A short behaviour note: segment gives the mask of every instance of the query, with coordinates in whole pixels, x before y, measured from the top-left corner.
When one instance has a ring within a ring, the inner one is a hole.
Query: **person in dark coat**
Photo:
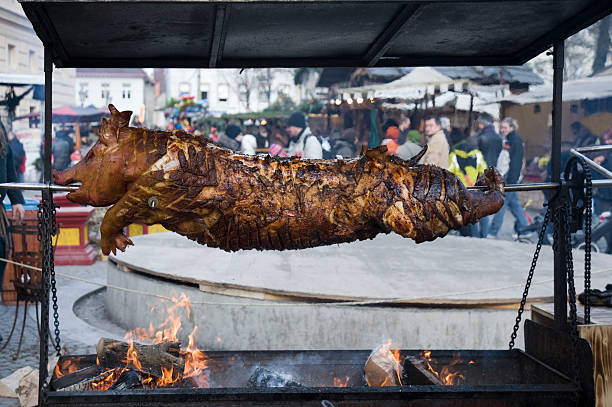
[[[218,139],[218,143],[222,146],[230,149],[234,151],[240,151],[240,142],[236,139],[242,132],[239,126],[232,124],[228,124],[226,128],[224,133],[220,133]]]
[[[356,156],[357,148],[354,141],[358,136],[356,131],[352,128],[348,128],[340,132],[334,132],[330,137],[330,141],[332,148],[333,153],[337,156],[340,156],[344,158],[350,158]]]
[[[65,140],[68,144],[69,148],[69,154],[72,154],[75,150],[75,132],[72,130],[60,130],[56,132],[56,137],[59,139]]]
[[[64,170],[70,166],[71,161],[70,156],[72,153],[70,144],[65,137],[61,136],[56,133],[56,135],[52,142],[53,168],[55,170],[60,171]]]
[[[4,126],[0,122],[0,183],[17,182],[17,177],[11,149],[8,143],[8,135]],[[24,202],[23,193],[19,190],[12,190],[0,189],[0,201],[3,201],[7,194],[12,205],[12,219],[17,224],[21,224],[23,220],[25,213],[23,206]],[[0,205],[0,243],[0,256],[7,259],[9,255],[9,229],[4,205]],[[6,266],[6,262],[0,260],[0,291],[4,277],[4,271]]]
[[[509,156],[509,166],[505,176],[505,184],[514,184],[518,183],[522,173],[524,151],[523,142],[518,132],[518,123],[513,119],[509,117],[502,120],[500,127],[500,132],[504,139],[504,143],[503,147],[507,152]],[[515,229],[522,229],[529,224],[524,214],[524,211],[519,201],[517,192],[506,192],[504,204],[500,211],[494,215],[489,231],[489,236],[496,237],[503,223],[504,214],[507,207],[515,218]]]
[[[494,131],[492,121],[488,116],[482,115],[476,120],[476,124],[478,131],[476,137],[475,137],[478,149],[482,152],[487,166],[496,166],[498,158],[503,148],[503,144],[501,136]]]
[[[25,169],[26,155],[23,144],[20,141],[16,136],[14,132],[10,131],[8,133],[8,143],[11,149],[13,156],[17,178],[17,182],[24,182],[24,175]]]

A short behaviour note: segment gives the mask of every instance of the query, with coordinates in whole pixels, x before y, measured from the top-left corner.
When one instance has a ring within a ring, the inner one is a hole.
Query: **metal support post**
[[[43,251],[42,283],[43,287],[41,302],[41,324],[39,374],[39,406],[45,406],[47,386],[49,327],[49,305],[50,271],[54,260],[51,236],[52,226],[48,210],[53,206],[52,192],[48,189],[42,189],[42,207],[39,211],[39,236]],[[45,45],[44,54],[45,92],[44,155],[43,180],[46,185],[50,185],[52,172],[51,163],[52,115],[52,74],[53,66],[49,47]]]
[[[566,229],[564,220],[559,215],[568,198],[566,192],[562,188],[553,195],[551,201],[554,225],[558,239],[553,246],[554,254],[554,306],[555,328],[567,331],[567,249],[565,243],[565,234],[570,232]],[[560,182],[561,174],[561,152],[562,130],[562,94],[564,59],[564,41],[558,41],[553,44],[553,89],[552,112],[552,126],[551,177],[553,182]]]

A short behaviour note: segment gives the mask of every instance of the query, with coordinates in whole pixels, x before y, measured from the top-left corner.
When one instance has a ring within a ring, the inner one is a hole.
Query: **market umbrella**
[[[96,108],[92,106],[86,107],[81,107],[69,105],[65,105],[52,110],[52,123],[73,123],[77,122],[82,123],[98,122],[102,117],[110,115],[108,109]],[[14,120],[26,119],[40,116],[40,112],[33,113],[16,117]]]
[[[75,122],[84,123],[101,121],[99,120],[104,116],[110,114],[107,108],[102,109],[91,106],[87,107],[81,107],[70,105],[65,105],[52,110],[53,123],[68,123]]]

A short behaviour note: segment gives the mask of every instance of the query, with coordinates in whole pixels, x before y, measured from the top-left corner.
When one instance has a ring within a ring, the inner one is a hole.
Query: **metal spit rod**
[[[73,185],[63,186],[53,184],[49,185],[42,183],[0,183],[0,189],[35,190],[49,190],[53,192],[69,192],[76,191],[79,187],[79,185]],[[553,190],[559,188],[560,183],[556,182],[545,182],[543,183],[517,184],[510,184],[505,186],[504,190],[508,192],[521,191]],[[602,180],[592,180],[592,187],[612,187],[612,179],[606,179]],[[487,190],[488,186],[469,186],[467,190]]]
[[[586,164],[594,170],[608,178],[612,179],[612,172],[603,167],[584,155],[577,149],[570,149],[570,154],[576,157],[581,158],[586,162]],[[610,146],[600,146],[588,147],[586,151],[601,151],[610,150]],[[592,149],[598,147],[605,147],[594,150]],[[584,151],[584,148],[580,150],[580,151]]]
[[[49,185],[44,183],[0,183],[0,188],[6,189],[29,190],[49,190],[53,192],[67,192],[76,191],[80,186],[63,186],[52,184]]]

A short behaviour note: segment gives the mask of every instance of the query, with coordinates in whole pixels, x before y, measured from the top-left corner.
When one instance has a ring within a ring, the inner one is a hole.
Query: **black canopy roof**
[[[515,65],[523,63],[551,46],[553,40],[565,38],[612,12],[612,0],[489,0],[327,1],[272,0],[262,1],[93,1],[41,1],[19,0],[42,42],[51,49],[53,61],[59,67],[165,67],[358,66],[475,65]]]

